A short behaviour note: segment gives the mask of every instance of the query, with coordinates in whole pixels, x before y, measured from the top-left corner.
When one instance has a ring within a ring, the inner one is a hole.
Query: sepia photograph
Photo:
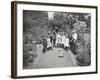
[[[36,77],[57,76],[69,75],[90,74],[97,73],[97,6],[79,5],[60,4],[44,3],[29,2],[13,1],[12,4],[12,32],[12,54],[11,58],[12,68],[12,77],[15,78]]]

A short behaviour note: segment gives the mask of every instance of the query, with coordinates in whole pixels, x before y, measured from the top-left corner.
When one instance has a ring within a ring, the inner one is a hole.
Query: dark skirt
[[[73,42],[71,42],[70,45],[70,49],[73,54],[76,54],[76,44]]]

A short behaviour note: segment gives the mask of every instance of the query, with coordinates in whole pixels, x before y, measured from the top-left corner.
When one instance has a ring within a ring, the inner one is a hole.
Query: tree
[[[24,10],[23,12],[24,16],[23,14],[23,21],[24,19],[23,24],[23,32],[29,34],[33,34],[32,38],[33,36],[34,38],[34,39],[38,40],[40,37],[41,36],[45,34],[46,34],[47,30],[48,18],[47,12],[43,11],[33,11],[29,10],[31,11]]]

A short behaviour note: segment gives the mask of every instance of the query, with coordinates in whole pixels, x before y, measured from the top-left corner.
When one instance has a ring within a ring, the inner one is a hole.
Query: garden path
[[[65,51],[64,49],[60,48],[58,48],[54,47],[53,50],[48,51],[45,53],[40,52],[39,48],[37,51],[37,53],[38,53],[36,58],[35,59],[33,63],[30,63],[28,67],[26,68],[31,69],[35,69],[38,68],[36,69],[41,68],[49,68],[64,67],[72,67],[77,66],[76,59],[75,60],[75,55],[73,55],[73,53],[69,50]],[[58,53],[61,52],[63,53]]]

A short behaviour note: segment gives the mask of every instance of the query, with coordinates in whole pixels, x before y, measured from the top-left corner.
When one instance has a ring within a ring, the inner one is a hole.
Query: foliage
[[[83,31],[84,32],[86,28],[87,27],[86,22],[82,21],[78,21],[74,24],[73,25],[75,30],[79,31]]]
[[[81,66],[89,66],[91,63],[91,54],[90,47],[88,46],[81,46],[81,47],[77,49],[77,57],[76,57],[78,65]]]
[[[36,46],[35,45],[25,44],[23,45],[24,51],[23,56],[23,60],[24,68],[26,65],[27,67],[29,63],[32,63],[37,55],[36,52]]]
[[[90,14],[85,13],[87,14],[77,13],[56,13],[54,17],[54,21],[51,22],[51,25],[53,25],[53,29],[56,27],[54,26],[59,27],[57,28],[65,32],[66,32],[70,35],[71,35],[71,31],[74,29],[75,29],[78,35],[78,41],[77,39],[75,46],[76,46],[75,50],[76,48],[77,57],[76,57],[78,65],[81,66],[87,66],[91,64],[91,52],[90,48],[91,50],[90,43],[90,21],[91,23],[90,19],[91,17],[89,16],[86,20],[85,16]]]
[[[83,32],[85,33],[82,32],[80,33],[78,33],[78,39],[76,43],[77,48],[76,49],[77,55],[76,60],[77,58],[77,62],[79,66],[89,66],[91,63],[91,46],[90,48],[91,44],[90,37],[90,33],[88,32]]]
[[[30,62],[34,62],[35,57],[37,56],[36,52],[37,46],[36,48],[36,43],[40,43],[41,37],[42,36],[45,34],[47,34],[47,30],[48,18],[47,19],[48,16],[46,12],[44,11],[35,11],[27,10],[23,10],[23,62],[24,66],[28,66],[26,65],[30,63]],[[37,42],[33,44],[34,41],[35,41]]]
[[[23,10],[23,57],[24,55],[23,60],[24,66],[27,66],[28,63],[33,62],[34,62],[34,60],[37,54],[36,53],[36,44],[32,44],[33,41],[36,41],[36,43],[41,43],[41,38],[43,35],[47,35],[48,31],[54,31],[52,30],[61,31],[68,33],[68,35],[71,35],[71,31],[74,29],[76,30],[78,34],[78,38],[77,43],[81,43],[81,47],[80,45],[76,45],[77,49],[76,52],[77,50],[77,60],[79,65],[81,66],[90,65],[91,59],[90,60],[91,56],[90,56],[91,54],[90,49],[89,45],[90,47],[90,39],[89,41],[90,37],[89,37],[90,35],[90,25],[91,27],[90,23],[89,25],[91,17],[89,17],[86,19],[83,17],[89,14],[85,13],[83,14],[81,13],[70,13],[60,12],[56,12],[55,11],[54,16],[52,20],[48,20],[48,13],[45,11],[35,11],[27,10]],[[86,30],[88,33],[86,34]],[[89,33],[89,36],[86,36],[88,35]],[[77,19],[78,21],[75,20]],[[86,45],[88,44],[89,46]],[[79,47],[81,48],[78,48]]]
[[[42,11],[30,11],[24,10],[23,12],[24,16],[23,14],[23,21],[24,19],[23,24],[23,30],[25,33],[29,33],[33,35],[32,37],[34,38],[31,38],[37,40],[40,39],[41,36],[47,33],[47,28],[48,20],[48,16],[46,12]]]

